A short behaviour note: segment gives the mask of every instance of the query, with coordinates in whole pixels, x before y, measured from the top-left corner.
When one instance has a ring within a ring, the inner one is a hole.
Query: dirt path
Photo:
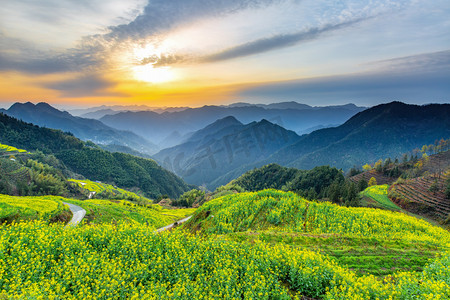
[[[156,230],[156,232],[160,232],[172,229],[173,228],[189,220],[192,216],[189,216],[185,218],[173,223],[166,226],[160,228]]]
[[[73,216],[72,218],[67,225],[68,226],[76,226],[84,217],[86,213],[86,212],[82,207],[69,203],[63,202],[63,204],[68,205],[71,212],[72,212]]]

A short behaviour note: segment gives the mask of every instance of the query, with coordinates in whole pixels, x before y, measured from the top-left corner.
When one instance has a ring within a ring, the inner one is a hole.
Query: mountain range
[[[1,110],[1,112],[18,119],[44,127],[59,129],[63,131],[68,132],[85,141],[89,140],[97,144],[104,145],[116,145],[129,147],[143,153],[152,154],[158,150],[157,146],[144,138],[129,131],[119,130],[108,126],[97,120],[72,116],[70,113],[56,109],[48,104],[43,102],[36,104],[28,102],[26,103],[15,103],[7,110]]]
[[[266,120],[251,123],[244,125],[232,116],[220,120],[191,135],[183,144],[163,150],[154,155],[155,159],[190,183],[199,185],[204,183],[209,189],[225,184],[249,170],[271,163],[277,163],[284,166],[307,170],[323,164],[347,170],[354,166],[360,166],[368,162],[374,162],[381,158],[399,157],[403,154],[423,145],[433,143],[438,139],[450,137],[450,104],[434,104],[422,106],[410,105],[399,102],[394,102],[376,106],[358,113],[340,126],[317,130],[309,134],[300,136]],[[251,133],[260,132],[260,136]]]
[[[340,126],[332,128],[321,129],[300,137],[298,141],[279,150],[268,157],[256,163],[244,165],[237,169],[221,176],[210,184],[214,186],[221,185],[251,169],[271,163],[277,163],[284,166],[302,169],[310,169],[322,165],[327,165],[348,170],[354,166],[358,167],[366,163],[373,163],[378,160],[389,157],[394,158],[399,158],[406,153],[425,144],[432,144],[437,140],[450,137],[450,104],[431,104],[422,106],[405,104],[400,102],[392,102],[375,106],[357,114]]]
[[[272,123],[264,119],[258,122],[254,122],[244,125],[231,115],[215,122],[196,132],[187,139],[184,143],[161,151],[153,156],[164,167],[185,179],[189,184],[204,185],[210,188],[214,188],[209,184],[216,178],[245,164],[253,163],[266,158],[278,150],[297,141],[300,137],[294,132]]]
[[[180,140],[185,140],[194,132],[224,117],[231,116],[245,124],[264,119],[290,130],[294,131],[298,134],[304,134],[310,132],[319,126],[320,128],[338,125],[343,123],[356,113],[366,109],[350,104],[341,106],[325,107],[314,107],[294,102],[287,102],[265,105],[256,105],[245,103],[239,103],[226,106],[205,106],[197,108],[188,108],[181,111],[166,111],[162,113],[151,111],[126,111],[104,116],[99,120],[107,125],[122,130],[128,130],[142,136],[164,148],[176,145]],[[173,135],[177,136],[179,140],[169,138]]]
[[[151,111],[123,112],[102,117],[102,121],[75,117],[66,112],[62,112],[44,103],[34,105],[30,103],[13,105],[6,113],[16,116],[28,122],[69,131],[78,137],[103,143],[116,140],[118,145],[101,145],[108,150],[138,154],[126,146],[132,146],[136,150],[157,148],[144,148],[145,139],[134,134],[109,127],[101,122],[120,127],[132,127],[140,133],[160,137],[165,144],[173,144],[151,156],[165,168],[180,176],[190,184],[203,185],[210,189],[226,184],[249,170],[271,163],[277,163],[283,166],[307,170],[322,165],[327,165],[345,170],[386,157],[395,158],[425,144],[430,144],[439,139],[450,137],[450,104],[409,105],[399,102],[383,104],[364,110],[353,105],[320,108],[314,107],[307,107],[303,104],[287,102],[285,103],[256,105],[244,103],[236,103],[225,107],[215,106],[208,106],[180,111],[159,113]],[[301,135],[280,125],[288,120],[310,127],[315,124],[335,121],[344,116],[343,111],[350,115],[347,121],[341,125],[330,128],[317,129],[327,125],[315,125],[316,130],[308,134]],[[280,117],[275,120],[259,119],[262,115],[276,116]],[[317,117],[322,121],[312,121],[306,125],[307,121]],[[213,120],[199,129],[193,130],[209,120]],[[338,111],[342,113],[333,119],[332,114]],[[235,113],[224,117],[215,118],[226,113]],[[294,121],[294,116],[305,116]]]

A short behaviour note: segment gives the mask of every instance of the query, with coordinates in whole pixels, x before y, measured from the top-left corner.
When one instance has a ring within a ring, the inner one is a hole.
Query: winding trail
[[[76,226],[83,219],[86,214],[86,210],[85,210],[81,207],[70,203],[64,202],[63,203],[63,204],[68,205],[71,212],[72,212],[73,216],[72,218],[66,226]],[[184,218],[166,226],[160,228],[155,231],[156,233],[164,231],[169,230],[189,220],[192,216],[187,216],[189,217]]]
[[[177,221],[173,223],[166,226],[160,228],[155,231],[156,232],[158,233],[164,231],[169,230],[189,220],[192,216],[189,216],[185,218]]]
[[[71,212],[72,212],[73,216],[72,218],[66,226],[75,226],[83,219],[86,214],[86,212],[82,207],[69,203],[63,202],[63,204],[68,205]]]

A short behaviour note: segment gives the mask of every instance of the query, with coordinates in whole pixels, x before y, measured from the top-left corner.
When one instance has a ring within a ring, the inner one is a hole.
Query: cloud
[[[89,71],[98,70],[107,62],[111,51],[116,48],[128,45],[130,41],[134,43],[141,43],[153,38],[155,42],[158,35],[185,23],[191,22],[201,17],[218,16],[235,12],[242,9],[251,8],[277,3],[278,0],[176,0],[169,1],[162,0],[151,0],[145,7],[142,13],[129,23],[108,27],[108,33],[84,36],[75,47],[64,50],[53,50],[46,51],[38,50],[35,45],[31,42],[7,36],[4,32],[0,32],[0,70],[15,70],[35,74],[42,74],[85,70]],[[166,55],[157,59],[156,66],[166,65],[180,60],[182,56],[174,56]],[[90,1],[83,1],[82,7],[89,5]],[[51,0],[44,3],[51,8]],[[148,63],[152,58],[142,61],[143,64]],[[41,13],[33,18],[41,18]],[[58,7],[57,11],[63,8]]]
[[[367,66],[376,68],[375,70],[383,71],[392,70],[398,72],[406,70],[420,70],[420,72],[435,72],[438,70],[446,69],[450,68],[450,50],[445,50],[436,52],[414,55],[403,57],[377,61],[366,64]]]
[[[242,86],[238,94],[242,101],[263,102],[278,100],[279,101],[289,101],[293,100],[312,105],[347,103],[353,101],[363,105],[371,105],[392,100],[401,100],[409,102],[422,103],[438,102],[449,103],[450,87],[448,80],[450,76],[450,50],[444,51],[397,58],[384,61],[387,67],[374,70],[352,74],[277,82],[269,82],[248,86]],[[436,69],[430,68],[426,61],[430,61],[442,67]],[[411,65],[410,62],[420,62]]]
[[[207,62],[214,62],[232,59],[252,55],[295,45],[299,43],[316,39],[320,36],[327,33],[351,26],[367,19],[357,19],[337,24],[329,24],[321,27],[311,28],[305,31],[302,31],[291,34],[281,34],[266,38],[259,39],[254,41],[243,44],[203,58],[202,61]]]
[[[150,35],[171,29],[183,24],[188,23],[203,17],[216,17],[234,13],[241,10],[251,8],[256,8],[281,2],[281,0],[192,0],[188,1],[184,0],[151,0],[144,9],[143,13],[130,23],[116,26],[110,28],[111,32],[105,36],[108,39],[121,40],[126,40],[130,38],[139,39],[145,39]]]
[[[49,83],[45,83],[44,86],[51,89],[56,90],[61,92],[63,96],[68,97],[100,96],[123,96],[123,94],[112,92],[106,90],[114,85],[112,82],[106,80],[99,75],[95,74],[89,74],[80,76],[73,79],[57,81]]]

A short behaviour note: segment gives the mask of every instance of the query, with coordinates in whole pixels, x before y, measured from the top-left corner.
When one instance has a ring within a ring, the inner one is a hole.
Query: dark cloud
[[[113,86],[112,82],[106,80],[99,75],[95,74],[91,74],[85,75],[72,79],[58,81],[50,83],[43,84],[48,88],[62,92],[63,96],[68,97],[98,96],[123,96],[123,94],[109,92],[105,90]]]
[[[0,70],[15,70],[35,74],[41,74],[87,70],[88,71],[98,70],[106,61],[110,50],[116,48],[122,43],[131,40],[138,43],[142,40],[162,33],[173,28],[205,16],[216,16],[229,14],[247,8],[254,8],[279,2],[280,0],[175,0],[168,1],[163,0],[151,0],[147,5],[142,14],[130,23],[111,27],[108,34],[100,34],[84,37],[76,47],[60,52],[43,52],[36,49],[33,45],[5,35],[0,31]],[[182,56],[164,56],[155,60],[155,66],[162,66],[180,61]],[[143,64],[151,62],[153,58],[149,57]]]
[[[282,34],[260,39],[240,45],[206,57],[201,60],[205,62],[213,62],[227,60],[252,55],[295,45],[299,43],[316,39],[320,36],[327,33],[351,26],[367,19],[357,19],[337,24],[331,24],[320,27],[312,28],[308,30],[298,32],[291,34]]]
[[[83,70],[88,71],[96,65],[99,57],[96,53],[98,54],[100,47],[97,43],[87,43],[82,47],[68,49],[62,52],[50,51],[46,52],[37,49],[31,44],[15,38],[9,37],[4,34],[0,33],[0,70],[12,70],[35,74],[45,74],[62,72],[77,71]]]
[[[249,8],[256,8],[271,4],[282,2],[282,0],[192,0],[188,1],[184,0],[151,0],[146,6],[143,13],[134,20],[128,24],[110,27],[111,32],[105,36],[108,39],[121,40],[126,40],[130,38],[139,39],[147,38],[150,35],[161,32],[198,19],[198,18],[207,16],[211,17],[225,15]]]
[[[309,79],[267,83],[242,88],[239,94],[243,99],[259,102],[266,101],[287,101],[294,100],[314,105],[355,102],[365,105],[371,105],[391,100],[400,100],[417,103],[450,102],[450,85],[448,84],[450,76],[450,51],[441,51],[443,52],[430,53],[407,57],[398,58],[385,61],[384,68],[373,71],[347,75],[324,77]],[[430,61],[441,66],[436,69],[430,68],[426,61]]]

